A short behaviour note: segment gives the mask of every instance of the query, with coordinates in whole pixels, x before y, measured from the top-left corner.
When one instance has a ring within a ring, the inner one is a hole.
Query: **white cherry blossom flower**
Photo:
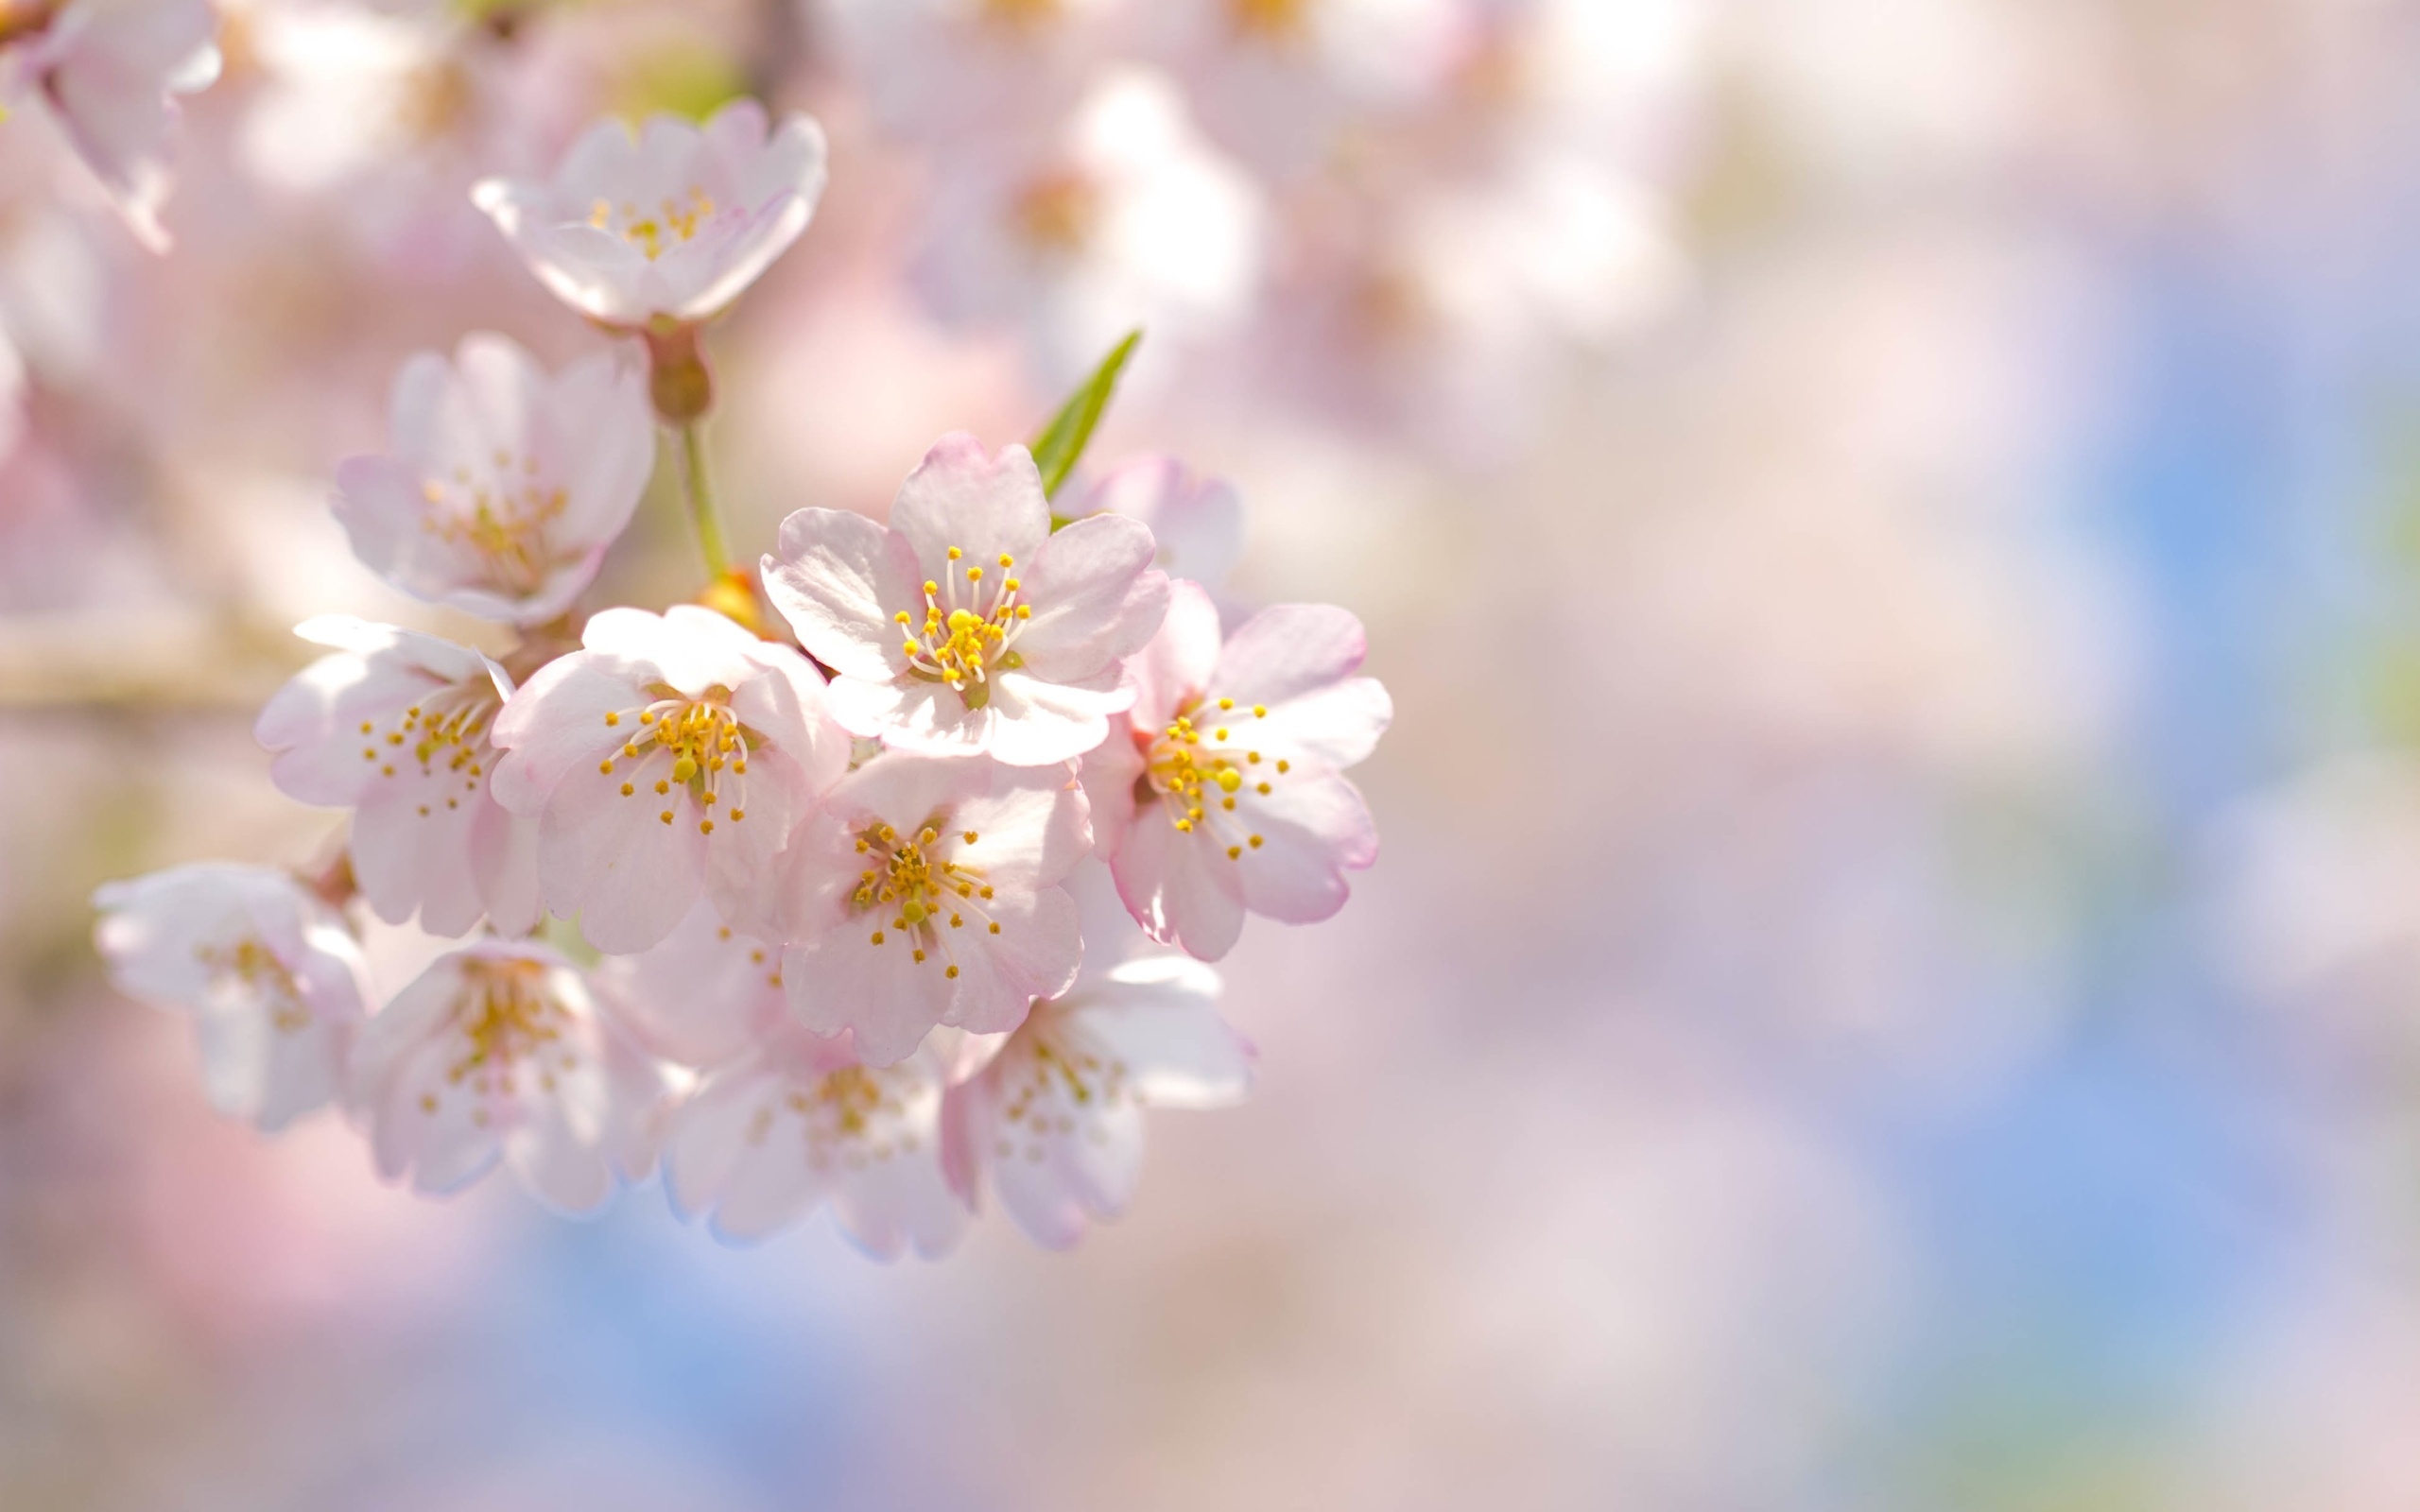
[[[0,60],[0,100],[12,109],[38,100],[48,109],[139,240],[153,250],[165,250],[170,241],[158,217],[169,191],[168,142],[180,113],[174,95],[206,89],[219,74],[216,9],[206,0],[14,0],[0,10],[0,46],[15,43]]]
[[[1114,1219],[1124,1211],[1137,1185],[1144,1144],[1144,1112],[1147,1108],[1215,1108],[1241,1102],[1250,1087],[1253,1049],[1221,1022],[1214,1007],[1221,985],[1211,968],[1184,956],[1157,956],[1124,962],[1054,1000],[1036,1004],[1025,1022],[978,1074],[949,1091],[943,1114],[945,1163],[953,1183],[971,1204],[985,1184],[1026,1234],[1046,1247],[1063,1248],[1077,1242],[1092,1219]]]
[[[347,1059],[373,995],[359,945],[337,913],[285,874],[272,868],[218,863],[183,866],[104,885],[95,892],[96,944],[114,982],[124,992],[161,1008],[191,1014],[199,1035],[205,1091],[214,1108],[272,1131],[344,1094]]]
[[[1129,68],[1104,77],[1065,122],[1048,133],[995,135],[954,149],[938,162],[912,272],[919,293],[942,320],[962,325],[1006,324],[1022,329],[1038,370],[1054,381],[1072,381],[1089,369],[1101,352],[1138,324],[1152,331],[1151,352],[1203,342],[1232,332],[1251,311],[1266,267],[1266,198],[1248,175],[1201,138],[1166,77]]]
[[[1008,765],[1040,766],[1064,762],[1098,745],[1132,696],[1119,685],[1119,662],[1149,640],[1166,610],[1167,577],[1150,566],[1154,548],[1149,529],[1114,515],[1079,522],[1054,534],[1036,466],[1024,446],[1010,445],[992,457],[973,437],[942,438],[902,486],[887,529],[851,512],[805,508],[783,522],[776,554],[763,558],[766,590],[809,652],[836,672],[831,696],[836,717],[856,735],[879,736],[894,749],[936,755],[986,752]]]
[[[728,924],[709,902],[700,901],[664,941],[637,954],[607,956],[593,974],[619,1006],[621,1020],[652,1054],[683,1065],[704,1070],[726,1064],[793,1029],[781,977],[781,945]]]
[[[381,8],[323,0],[266,0],[249,7],[244,20],[249,57],[261,68],[261,80],[241,125],[236,143],[245,164],[262,180],[289,190],[319,190],[392,170],[453,137],[478,109],[482,83],[470,40],[476,34],[466,14],[452,7]]]
[[[270,778],[283,792],[305,802],[354,809],[350,863],[362,893],[381,919],[402,924],[417,911],[424,930],[459,936],[484,915],[498,932],[518,936],[535,927],[541,916],[536,861],[537,822],[507,812],[491,796],[490,780],[498,760],[492,739],[494,718],[514,687],[503,670],[476,651],[426,634],[329,615],[298,626],[301,638],[337,650],[298,674],[268,701],[255,726],[255,739],[276,755]]]
[[[1215,591],[1221,586],[1242,554],[1244,528],[1243,507],[1236,489],[1224,479],[1196,474],[1176,457],[1153,455],[1136,457],[1109,471],[1088,486],[1066,511],[1074,519],[1108,512],[1138,521],[1150,530],[1156,546],[1154,565],[1172,578],[1184,578]]]
[[[765,913],[784,840],[821,790],[846,769],[850,741],[824,714],[825,686],[811,663],[787,646],[761,641],[724,616],[695,606],[678,606],[660,615],[627,608],[609,609],[588,620],[582,649],[549,663],[531,677],[496,717],[493,739],[506,754],[493,780],[496,800],[516,814],[539,817],[538,868],[544,904],[559,916],[578,915],[588,941],[609,954],[636,954],[664,940],[704,895],[735,924],[752,925]]]
[[[556,953],[536,943],[484,940],[441,957],[369,1022],[355,1048],[352,1069],[354,1091],[370,1123],[374,1158],[381,1177],[435,1195],[459,1191],[502,1160],[531,1194],[555,1211],[578,1215],[600,1211],[622,1184],[641,1180],[651,1171],[669,1089],[666,1074],[608,1019],[579,971]]]
[[[1099,849],[1132,914],[1153,938],[1213,961],[1234,947],[1247,911],[1293,924],[1326,919],[1341,908],[1350,891],[1343,873],[1374,864],[1378,837],[1361,795],[1340,773],[1368,756],[1392,716],[1389,696],[1375,679],[1355,677],[1367,648],[1362,627],[1349,612],[1328,606],[1285,605],[1263,610],[1221,646],[1217,608],[1198,584],[1178,583],[1161,633],[1128,666],[1139,693],[1124,732],[1084,759],[1084,776]]]
[[[891,753],[876,757],[833,786],[793,836],[785,864],[784,918],[788,944],[781,968],[791,1009],[804,1028],[826,1036],[852,1029],[859,1055],[877,1066],[904,1059],[937,1024],[993,1034],[1015,1027],[1032,1000],[1063,991],[1078,971],[1082,950],[1076,906],[1059,884],[1090,848],[1084,799],[1067,766],[1012,768],[985,758],[936,758]]]
[[[700,323],[725,308],[797,239],[811,218],[827,176],[825,138],[814,120],[792,112],[773,129],[761,104],[742,98],[724,107],[700,127],[668,114],[650,115],[634,133],[618,120],[599,121],[574,145],[547,183],[485,179],[473,195],[546,288],[573,308],[605,326],[635,331],[660,319],[682,325]]]
[[[338,467],[334,508],[362,560],[406,593],[490,619],[536,624],[562,614],[594,577],[607,550],[629,523],[654,464],[654,430],[645,369],[620,353],[598,353],[550,376],[520,347],[501,335],[480,333],[463,338],[452,363],[437,352],[417,352],[398,370],[392,394],[389,455],[351,457]]]
[[[890,1066],[861,1064],[847,1035],[829,1041],[794,1028],[774,1041],[708,1076],[674,1118],[666,1159],[666,1184],[677,1211],[710,1214],[710,1229],[728,1244],[757,1241],[827,1205],[841,1230],[869,1254],[889,1261],[909,1248],[933,1260],[954,1248],[968,1226],[968,1211],[942,1174],[940,1125],[944,1072],[938,1052],[930,1047]]]

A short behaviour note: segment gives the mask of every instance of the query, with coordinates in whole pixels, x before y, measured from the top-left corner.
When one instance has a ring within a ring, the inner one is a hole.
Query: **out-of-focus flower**
[[[952,149],[1047,125],[1066,109],[1101,59],[1128,0],[825,0],[837,42],[862,80],[879,125],[894,136]]]
[[[936,444],[898,490],[889,529],[846,510],[803,509],[783,522],[776,554],[763,559],[766,588],[808,651],[836,671],[831,692],[834,715],[856,735],[881,737],[895,749],[938,755],[986,753],[1008,765],[1042,766],[1068,761],[1099,743],[1132,695],[1119,686],[1119,661],[1148,641],[1165,613],[1168,579],[1151,566],[1151,532],[1132,520],[1110,515],[1076,523],[1054,534],[1038,471],[1025,447],[1012,445],[989,457],[975,438],[953,434]]]
[[[1139,1180],[1146,1108],[1207,1108],[1233,1106],[1249,1091],[1253,1052],[1215,1013],[1219,979],[1210,968],[1180,955],[1125,961],[1052,1001],[1036,1003],[1026,1021],[977,1074],[949,1091],[943,1114],[945,1161],[952,1182],[972,1206],[986,1183],[1020,1228],[1037,1243],[1056,1248],[1075,1244],[1090,1221],[1121,1215]]]
[[[1191,580],[1216,592],[1243,553],[1244,511],[1236,489],[1225,479],[1198,475],[1172,455],[1147,455],[1128,461],[1101,475],[1065,512],[1077,519],[1106,512],[1139,521],[1150,531],[1155,544],[1153,565],[1171,577]]]
[[[1166,78],[1130,69],[1104,77],[1063,129],[1044,137],[1011,135],[956,148],[940,161],[912,276],[927,302],[943,320],[968,324],[1006,323],[1024,331],[1038,366],[1053,379],[1076,376],[1124,332],[1140,325],[1153,332],[1155,349],[1197,342],[1233,329],[1249,311],[1262,277],[1265,235],[1263,197],[1248,177],[1201,141]]]
[[[884,754],[836,784],[793,836],[786,861],[784,979],[791,1009],[807,1029],[825,1036],[853,1029],[858,1053],[872,1065],[905,1059],[937,1024],[995,1034],[1016,1026],[1032,999],[1056,995],[1073,981],[1083,951],[1076,906],[1060,885],[1091,845],[1083,797],[1067,766],[1011,768],[989,759]]]
[[[527,933],[540,919],[535,818],[516,817],[493,801],[489,785],[498,756],[491,742],[493,718],[513,689],[503,670],[473,649],[424,634],[332,615],[297,627],[301,638],[337,649],[294,677],[265,707],[255,726],[255,738],[277,756],[270,776],[281,790],[302,801],[354,809],[350,864],[362,892],[382,919],[402,924],[418,911],[423,929],[442,936],[461,936],[484,915],[507,936]]]
[[[624,529],[645,490],[653,462],[654,432],[645,370],[617,352],[594,354],[550,377],[522,348],[501,335],[480,333],[463,338],[451,364],[438,352],[417,352],[398,370],[391,402],[389,455],[349,458],[338,467],[334,508],[362,559],[406,592],[487,618],[534,624],[562,613],[594,577],[608,548]]]
[[[261,867],[204,862],[106,885],[95,892],[97,947],[121,990],[159,1007],[192,1014],[199,1035],[205,1090],[214,1108],[272,1131],[342,1095],[354,1038],[373,997],[360,948],[337,914],[283,872]]]
[[[637,954],[606,957],[596,970],[596,979],[614,996],[622,1021],[651,1053],[683,1065],[703,1069],[727,1064],[791,1026],[780,969],[781,947],[726,924],[711,903],[700,901],[664,941]]]
[[[16,43],[1,60],[0,97],[13,107],[38,98],[48,108],[136,236],[155,251],[170,245],[158,215],[169,192],[168,141],[180,112],[173,95],[204,90],[216,78],[221,61],[215,41],[217,16],[207,0],[15,0],[0,13],[0,46]]]
[[[1368,756],[1392,716],[1384,686],[1357,676],[1367,644],[1358,619],[1333,606],[1283,605],[1260,611],[1221,646],[1217,608],[1198,584],[1178,583],[1161,633],[1128,666],[1138,694],[1125,730],[1083,760],[1097,839],[1129,910],[1153,938],[1213,961],[1234,947],[1246,911],[1295,924],[1329,918],[1350,893],[1343,872],[1371,866],[1376,855],[1376,831],[1358,791],[1340,773]]]
[[[704,895],[731,920],[752,926],[761,919],[772,888],[774,857],[819,793],[846,768],[850,742],[826,716],[823,679],[797,651],[758,639],[719,613],[678,605],[662,615],[622,607],[590,618],[580,650],[547,664],[529,679],[497,716],[493,740],[506,753],[493,779],[496,799],[516,814],[540,816],[539,875],[546,906],[564,918],[577,913],[588,941],[612,954],[636,954],[666,938]]]
[[[955,1247],[966,1228],[969,1213],[942,1174],[940,1125],[944,1074],[937,1052],[928,1048],[888,1067],[861,1064],[847,1035],[829,1041],[794,1028],[744,1059],[710,1074],[675,1117],[665,1161],[668,1190],[677,1210],[709,1215],[713,1233],[733,1244],[760,1239],[828,1204],[842,1231],[868,1253],[889,1261],[910,1247],[923,1258],[937,1259]]]
[[[807,225],[826,180],[826,147],[821,127],[804,114],[791,113],[772,129],[762,106],[746,98],[727,105],[700,127],[667,114],[650,115],[635,134],[618,120],[600,121],[579,140],[545,184],[489,178],[474,187],[475,201],[492,217],[531,270],[559,299],[600,324],[633,331],[658,319],[683,325],[703,321],[727,306],[793,242]]]
[[[247,166],[264,181],[293,190],[322,190],[370,174],[384,174],[458,136],[482,106],[475,59],[465,44],[477,31],[451,9],[429,8],[383,9],[337,0],[272,0],[251,8],[244,18],[248,53],[267,76],[243,121],[237,144]]]
[[[554,952],[537,944],[485,940],[441,957],[372,1019],[361,1034],[351,1067],[354,1097],[370,1120],[377,1169],[388,1181],[409,1177],[415,1190],[440,1195],[467,1186],[501,1160],[540,1201],[567,1215],[598,1211],[623,1183],[641,1180],[651,1170],[668,1088],[666,1074],[609,1021],[579,971]]]
[[[1371,118],[1409,104],[1436,82],[1454,57],[1462,20],[1454,0],[1156,0],[1138,15],[1146,51],[1179,74],[1205,128],[1223,145],[1266,173],[1285,177],[1321,166],[1348,145],[1356,129]]]

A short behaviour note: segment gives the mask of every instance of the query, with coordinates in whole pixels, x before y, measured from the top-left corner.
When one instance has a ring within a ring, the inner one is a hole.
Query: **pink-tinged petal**
[[[1334,916],[1350,895],[1341,871],[1365,868],[1375,860],[1377,840],[1374,824],[1357,790],[1340,776],[1304,778],[1299,773],[1250,805],[1245,816],[1265,841],[1234,862],[1246,905],[1251,911],[1288,923],[1313,922]],[[1223,858],[1211,843],[1195,846]],[[1201,834],[1186,838],[1208,843],[1213,837]]]
[[[1147,771],[1147,760],[1127,725],[1121,721],[1114,724],[1109,738],[1083,757],[1080,768],[1080,782],[1085,794],[1094,840],[1094,853],[1105,859],[1116,855],[1136,816],[1135,784]]]
[[[418,910],[423,929],[433,935],[457,937],[468,932],[485,911],[474,871],[468,865],[474,823],[479,812],[492,806],[482,784],[470,793],[443,767],[424,777],[415,764],[407,764],[394,778],[381,780],[370,788],[354,814],[351,857],[355,878],[378,917],[391,923],[405,923]]]
[[[1138,923],[1156,942],[1178,945],[1201,960],[1218,960],[1231,950],[1240,935],[1244,908],[1241,882],[1230,861],[1203,835],[1179,833],[1167,818],[1164,805],[1155,805],[1140,814],[1111,866],[1120,896]]]
[[[1150,530],[1140,523],[1113,514],[1080,520],[1051,536],[1029,562],[1018,568],[1024,600],[1034,607],[1015,646],[1035,675],[1057,682],[1087,679],[1142,647],[1157,632],[1168,608],[1169,581],[1150,565],[1155,548]]]
[[[977,1033],[1006,1033],[1023,1022],[1033,999],[1056,996],[1073,983],[1080,966],[1083,947],[1077,906],[1062,888],[1050,887],[1035,895],[1002,891],[982,909],[1001,928],[997,936],[972,928],[938,931],[939,937],[956,947],[947,955],[961,969],[955,997],[943,1022]]]
[[[660,307],[675,318],[695,322],[708,319],[726,308],[799,238],[812,218],[812,203],[794,194],[785,194],[751,210],[722,234],[672,248],[651,269],[665,284]]]
[[[933,1134],[920,1134],[916,1147],[847,1175],[832,1194],[834,1216],[844,1232],[867,1254],[888,1262],[911,1249],[924,1260],[941,1259],[957,1246],[968,1226],[968,1212],[949,1187],[933,1150]]]
[[[836,720],[856,734],[880,737],[890,750],[940,759],[968,759],[987,751],[1000,718],[994,708],[968,709],[959,694],[940,683],[905,679],[892,683],[871,683],[844,677],[832,683],[832,707]]]
[[[687,1220],[711,1211],[727,1190],[748,1151],[746,1133],[766,1085],[773,1080],[754,1058],[705,1079],[675,1114],[664,1163],[667,1193],[676,1212]]]
[[[950,831],[939,844],[944,854],[962,865],[977,868],[994,886],[1028,891],[1057,884],[1091,850],[1091,839],[1085,798],[1064,764],[1058,766],[1022,768],[994,765],[986,786],[960,798],[950,811]]]
[[[875,820],[887,820],[908,833],[932,815],[953,811],[959,803],[991,792],[1004,781],[1011,787],[1030,785],[1014,777],[1004,777],[996,765],[980,757],[927,757],[888,751],[859,767],[825,795],[824,807],[830,814],[844,817],[853,829]]]
[[[1265,704],[1267,716],[1239,721],[1240,738],[1270,750],[1289,753],[1296,760],[1337,769],[1349,767],[1367,758],[1392,721],[1392,700],[1382,684],[1373,678],[1353,678],[1312,690],[1278,703]]]
[[[491,788],[497,801],[515,814],[533,815],[543,809],[550,792],[575,771],[594,771],[598,761],[624,744],[625,730],[605,725],[606,713],[644,707],[652,699],[624,671],[592,658],[572,655],[548,663],[530,678],[501,709],[492,725],[492,738],[502,753]]]
[[[392,1181],[408,1177],[413,1189],[429,1195],[445,1195],[463,1189],[486,1175],[502,1155],[499,1133],[477,1121],[478,1101],[462,1095],[444,1095],[452,1087],[448,1074],[458,1057],[458,1047],[443,1039],[414,1042],[375,1104],[372,1145],[381,1177]]]
[[[578,361],[555,378],[544,401],[542,435],[547,451],[563,470],[567,509],[554,525],[562,541],[581,547],[602,547],[616,539],[626,527],[644,491],[655,460],[655,433],[644,368],[620,351],[608,351]]]
[[[490,924],[502,935],[517,937],[536,928],[544,913],[537,861],[540,820],[513,815],[486,796],[475,814],[470,839],[471,867]]]
[[[330,506],[357,558],[383,576],[401,585],[417,579],[411,569],[427,535],[422,528],[426,505],[421,473],[415,466],[392,457],[366,455],[347,458],[337,465]]]
[[[1049,509],[1033,459],[1024,446],[1008,445],[995,456],[987,455],[980,441],[966,433],[954,433],[938,440],[894,497],[890,526],[908,540],[925,576],[953,570],[947,549],[957,547],[965,554],[956,568],[999,572],[997,558],[1005,554],[1020,564],[1031,558],[1049,537]]]
[[[1258,612],[1225,644],[1210,683],[1219,691],[1272,707],[1340,681],[1357,671],[1367,652],[1366,635],[1358,619],[1343,609],[1323,605],[1274,605]]]
[[[712,833],[705,835],[706,886],[723,917],[742,927],[769,932],[777,926],[772,911],[780,879],[777,862],[797,820],[813,803],[804,776],[782,749],[768,746],[755,753],[745,777],[727,771],[718,778],[717,804],[700,811],[715,823]],[[685,812],[676,822],[698,825]]]
[[[781,948],[730,927],[711,904],[701,901],[664,942],[640,955],[611,957],[600,971],[619,1005],[619,1017],[648,1050],[679,1063],[703,1069],[729,1064],[787,1024],[787,1013],[779,972]]]
[[[571,1217],[591,1216],[602,1211],[619,1191],[615,1174],[600,1142],[600,1131],[579,1129],[570,1122],[565,1106],[556,1099],[541,1098],[531,1104],[529,1120],[512,1130],[502,1141],[504,1161],[527,1191],[557,1214]]]
[[[1201,962],[1183,956],[1156,956],[1127,962],[1110,971],[1099,988],[1080,997],[1071,1015],[1087,1039],[1101,1045],[1128,1067],[1132,1085],[1155,1108],[1202,1109],[1234,1106],[1250,1092],[1254,1057],[1251,1046],[1217,1015],[1215,1005],[1220,987],[1216,973]]]
[[[987,753],[1003,765],[1021,767],[1047,767],[1073,761],[1103,744],[1111,736],[1113,716],[1125,713],[1134,695],[1130,685],[1096,690],[1046,681],[1020,672],[1003,672],[994,676],[991,703],[985,712],[992,721]]]
[[[938,957],[916,963],[910,940],[887,919],[869,913],[846,924],[789,947],[784,954],[783,978],[793,1016],[808,1030],[824,1036],[853,1030],[860,1055],[870,1066],[891,1065],[912,1055],[929,1030],[944,1019],[954,993]],[[875,933],[884,936],[881,945],[871,943]]]
[[[855,513],[811,507],[791,513],[781,524],[776,551],[762,559],[767,595],[796,631],[807,650],[842,676],[884,682],[906,668],[902,630],[891,616],[900,611],[921,611],[923,573],[906,538]]]
[[[484,444],[476,455],[498,449],[519,452],[527,449],[538,431],[548,384],[547,373],[526,350],[509,338],[492,332],[472,332],[458,343],[454,365],[468,429]]]
[[[1244,520],[1241,503],[1233,486],[1219,478],[1196,478],[1178,459],[1166,456],[1144,456],[1112,469],[1086,495],[1077,513],[1112,512],[1140,521],[1150,528],[1158,549],[1153,563],[1167,574],[1207,584],[1222,583],[1242,555]]]
[[[618,765],[614,775],[578,771],[558,785],[544,810],[540,830],[540,881],[548,908],[562,916],[579,915],[583,936],[599,950],[612,954],[632,954],[653,946],[669,934],[701,893],[704,882],[704,837],[698,831],[691,801],[683,789],[661,797],[643,784],[631,796],[619,791],[626,780],[643,781],[652,768],[638,768],[635,780]]]
[[[771,676],[752,679],[734,691],[732,709],[747,726],[769,737],[794,764],[807,797],[818,795],[846,772],[851,752],[850,734],[832,718],[826,682],[806,659],[784,645],[762,642],[745,653],[753,665]]]
[[[1138,693],[1131,717],[1136,729],[1156,739],[1180,710],[1207,688],[1219,662],[1222,636],[1218,609],[1206,592],[1195,583],[1180,580],[1171,583],[1167,610],[1154,638],[1127,663],[1127,676]]]

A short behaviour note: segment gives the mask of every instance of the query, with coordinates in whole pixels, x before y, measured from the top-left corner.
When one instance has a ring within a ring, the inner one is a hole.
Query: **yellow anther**
[[[879,946],[885,942],[885,936],[882,931],[876,930],[871,935],[870,941],[873,945]]]
[[[970,582],[979,582],[982,576],[983,569],[979,566],[970,566],[966,571],[966,575]]]
[[[1216,781],[1220,787],[1231,794],[1236,791],[1242,784],[1243,780],[1240,772],[1233,768],[1224,768],[1218,773]]]
[[[1217,701],[1219,709],[1223,711],[1233,710],[1235,701],[1230,697],[1222,697]]]
[[[632,796],[634,789],[632,782],[625,782],[620,788],[622,796]]]
[[[617,726],[621,720],[617,712],[607,712],[604,716],[604,724],[610,727]]]
[[[947,967],[945,971],[945,976],[950,979],[956,979],[959,973],[959,968],[954,964]]]
[[[1230,846],[1227,850],[1227,854],[1230,860],[1239,859],[1242,852],[1242,848],[1238,846]]]
[[[660,813],[660,821],[666,825],[670,825],[673,821],[674,815],[668,810]]]
[[[669,792],[669,782],[661,779],[654,785],[654,791],[661,796]]]
[[[1248,837],[1250,847],[1256,850],[1262,847],[1265,838],[1258,834],[1253,834]]]
[[[1256,704],[1252,707],[1255,718],[1263,718],[1267,716],[1268,711],[1265,705]]]
[[[1011,555],[1004,553],[998,557],[998,565],[1004,569],[1011,567],[1013,563],[1013,558]]]
[[[987,924],[988,932],[993,935],[997,935],[1001,932],[1000,925],[995,921],[992,921]]]
[[[600,763],[600,774],[610,775],[614,769],[613,761],[609,759]]]
[[[946,548],[947,558],[954,561],[960,559],[963,555],[961,549],[954,545]]]
[[[701,834],[710,834],[716,827],[711,819],[702,819],[700,823],[700,831]]]

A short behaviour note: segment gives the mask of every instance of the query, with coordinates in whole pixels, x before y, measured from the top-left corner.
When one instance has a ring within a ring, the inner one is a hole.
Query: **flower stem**
[[[709,483],[700,421],[694,420],[675,427],[682,454],[680,467],[683,490],[692,525],[709,576],[718,581],[732,576],[733,572],[722,524]]]

